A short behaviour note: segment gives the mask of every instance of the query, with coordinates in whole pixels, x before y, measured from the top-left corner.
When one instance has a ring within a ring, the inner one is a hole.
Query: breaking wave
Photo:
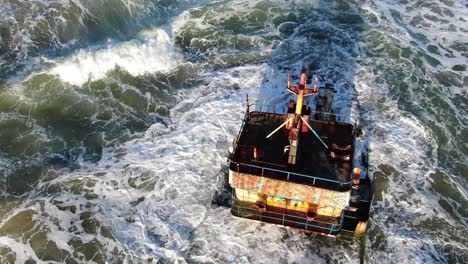
[[[467,85],[467,6],[461,1],[304,1],[103,1],[7,1],[0,9],[4,14],[0,29],[0,65],[4,79],[0,84],[0,171],[3,195],[0,204],[0,262],[131,263],[227,263],[354,263],[360,261],[357,243],[318,237],[293,230],[231,217],[228,209],[211,206],[211,198],[226,170],[226,152],[238,130],[245,107],[245,94],[265,108],[276,104],[278,112],[291,95],[283,91],[288,70],[295,74],[304,65],[322,82],[334,82],[337,93],[333,108],[346,121],[360,124],[369,148],[369,170],[375,180],[375,196],[367,238],[367,261],[397,263],[464,263],[468,256],[466,234],[468,213],[467,182],[467,94],[463,88]]]

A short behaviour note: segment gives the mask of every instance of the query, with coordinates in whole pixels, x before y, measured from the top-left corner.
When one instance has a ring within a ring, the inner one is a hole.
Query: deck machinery
[[[373,192],[373,184],[367,173],[367,162],[356,161],[355,145],[357,130],[355,125],[337,121],[336,115],[331,112],[334,89],[331,84],[318,88],[316,79],[314,87],[307,87],[307,70],[302,69],[299,85],[291,85],[289,75],[287,90],[296,95],[296,101],[290,100],[286,114],[257,111],[250,111],[249,105],[241,128],[229,152],[229,184],[232,189],[231,211],[234,216],[282,225],[330,236],[361,237],[365,235]],[[317,95],[317,106],[314,112],[304,101],[306,96]]]

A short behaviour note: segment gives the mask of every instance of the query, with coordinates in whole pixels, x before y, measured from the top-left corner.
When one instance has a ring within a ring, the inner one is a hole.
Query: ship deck
[[[329,148],[325,148],[311,131],[300,133],[300,139],[297,160],[297,164],[293,166],[287,163],[288,155],[284,148],[289,145],[288,130],[284,127],[269,138],[265,138],[286,120],[286,115],[261,112],[251,112],[242,127],[238,140],[231,158],[230,170],[304,184],[330,189],[345,191],[351,188],[352,157],[354,150],[354,132],[353,125],[339,122],[310,120],[309,124],[314,129]],[[342,156],[349,156],[349,160],[330,157],[330,150]],[[253,158],[253,148],[257,148],[257,159]],[[342,149],[350,145],[346,151]]]

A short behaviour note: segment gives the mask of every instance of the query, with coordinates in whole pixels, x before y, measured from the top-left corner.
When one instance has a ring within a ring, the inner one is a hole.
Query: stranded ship
[[[366,232],[373,192],[373,182],[367,172],[367,155],[363,156],[355,147],[358,134],[356,125],[338,121],[337,115],[332,112],[332,103],[335,92],[332,83],[319,88],[317,78],[313,87],[307,87],[307,69],[302,69],[300,77],[300,84],[292,85],[288,76],[287,90],[297,96],[287,104],[287,113],[280,114],[272,112],[251,111],[247,100],[247,110],[238,134],[229,150],[229,187],[232,196],[230,202],[232,215],[240,217],[280,225],[329,236],[363,237]],[[314,111],[305,101],[305,97],[316,95],[316,107]]]

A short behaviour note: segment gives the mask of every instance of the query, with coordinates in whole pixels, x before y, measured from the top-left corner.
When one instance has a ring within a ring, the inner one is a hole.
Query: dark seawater
[[[304,65],[323,82],[333,82],[338,92],[333,107],[345,122],[356,122],[362,127],[369,150],[370,171],[376,182],[376,191],[367,238],[366,260],[370,263],[467,263],[468,184],[468,73],[468,4],[461,0],[426,1],[386,0],[284,1],[96,0],[44,1],[0,0],[0,263],[271,263],[359,263],[359,245],[232,217],[228,209],[213,207],[210,202],[218,182],[225,172],[227,150],[238,130],[245,108],[245,94],[264,107],[277,106],[277,112],[290,97],[284,88],[288,71],[296,74]]]

